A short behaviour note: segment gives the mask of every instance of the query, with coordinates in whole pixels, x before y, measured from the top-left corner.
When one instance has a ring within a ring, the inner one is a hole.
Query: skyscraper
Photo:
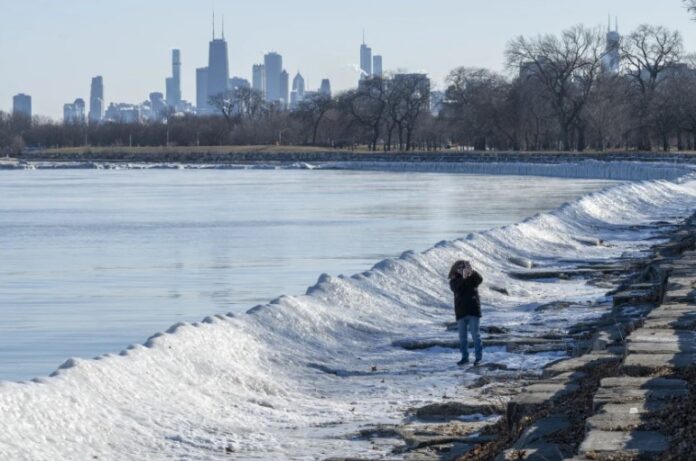
[[[266,86],[265,81],[265,66],[262,64],[254,64],[252,70],[252,88],[257,91],[259,91],[265,98],[265,90]]]
[[[279,101],[284,105],[282,106],[287,106],[288,102],[289,86],[289,75],[287,71],[283,70],[280,75],[280,87],[279,94],[280,92],[280,97]]]
[[[382,57],[381,55],[374,55],[373,58],[373,63],[372,72],[374,76],[381,77],[383,76]]]
[[[227,91],[228,87],[229,74],[228,53],[227,44],[224,38],[224,29],[223,31],[222,38],[218,39],[213,38],[209,45],[208,78],[207,83],[208,99]]]
[[[102,119],[104,111],[104,93],[103,80],[102,76],[97,76],[92,78],[91,84],[90,95],[89,123],[99,123]]]
[[[331,97],[331,87],[330,80],[328,79],[322,79],[321,84],[318,92],[326,96]]]
[[[305,92],[305,81],[303,77],[299,71],[298,72],[295,77],[294,77],[292,86],[292,90],[297,92],[299,96],[303,96]]]
[[[182,99],[180,73],[181,69],[180,50],[176,49],[172,49],[172,76],[166,79],[166,101],[169,106],[174,107],[180,104]]]
[[[21,93],[13,96],[13,115],[23,115],[29,118],[33,117],[32,116],[32,105],[31,96],[26,94]]]
[[[266,90],[266,100],[272,102],[281,100],[281,74],[283,71],[282,57],[279,53],[271,52],[264,55],[264,66]],[[287,93],[284,99],[287,100]]]
[[[68,103],[64,104],[63,111],[63,120],[65,124],[81,125],[85,123],[85,102],[82,98],[78,98],[72,103]]]
[[[365,34],[363,29],[363,42],[360,48],[360,65],[361,73],[360,77],[361,79],[369,77],[372,75],[372,49],[366,45],[365,40]]]
[[[304,99],[305,91],[305,81],[299,71],[293,79],[292,87],[292,91],[290,97],[290,107],[294,109],[298,106],[300,102]]]
[[[204,114],[209,109],[208,96],[208,67],[201,68],[196,68],[196,108],[198,114]]]
[[[615,29],[611,31],[611,20],[609,17],[606,39],[606,43],[605,54],[602,59],[602,70],[607,73],[617,74],[620,69],[620,47],[621,37],[618,31],[618,19],[615,20]]]

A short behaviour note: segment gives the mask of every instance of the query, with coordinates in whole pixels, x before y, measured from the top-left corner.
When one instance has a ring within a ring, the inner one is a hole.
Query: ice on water
[[[531,330],[561,327],[602,313],[596,310],[571,309],[561,312],[535,312],[534,303],[562,299],[580,301],[601,299],[605,290],[572,279],[552,283],[513,280],[506,272],[520,269],[519,260],[538,266],[567,264],[572,260],[605,260],[642,251],[650,245],[654,230],[635,226],[661,220],[675,221],[691,212],[696,204],[696,179],[688,176],[680,180],[656,180],[628,183],[583,197],[550,213],[541,214],[514,225],[470,235],[457,241],[443,242],[422,253],[410,253],[378,263],[373,269],[350,277],[323,275],[305,296],[283,296],[246,314],[208,317],[199,323],[178,325],[140,345],[93,360],[70,359],[51,377],[23,383],[0,382],[0,451],[5,459],[123,459],[148,458],[227,459],[236,452],[243,459],[313,459],[318,456],[376,451],[347,437],[351,431],[368,424],[399,421],[405,409],[449,396],[475,398],[475,391],[462,387],[476,377],[455,367],[456,352],[438,348],[412,352],[391,345],[395,339],[448,336],[443,324],[451,319],[450,293],[444,279],[452,261],[466,255],[483,275],[484,323]],[[560,353],[510,354],[500,347],[486,348],[485,358],[515,369],[535,370],[558,357]],[[602,239],[602,246],[587,245],[582,238]],[[493,285],[507,289],[509,296],[488,288]]]

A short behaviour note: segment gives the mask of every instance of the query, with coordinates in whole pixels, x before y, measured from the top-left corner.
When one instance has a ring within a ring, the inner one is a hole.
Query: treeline
[[[25,147],[208,145],[260,145],[275,144],[312,145],[346,148],[366,146],[373,150],[430,150],[458,146],[480,150],[601,150],[612,149],[635,150],[691,150],[696,148],[696,72],[693,57],[684,54],[681,34],[663,27],[643,25],[614,43],[606,40],[603,31],[577,26],[558,34],[511,39],[505,51],[506,73],[467,67],[455,69],[448,76],[444,93],[431,92],[428,80],[415,73],[363,80],[358,88],[331,97],[315,93],[290,111],[264,101],[260,93],[241,87],[211,100],[219,115],[202,117],[169,115],[163,123],[129,124],[66,125],[35,119],[31,121],[0,113],[0,149],[13,154]]]

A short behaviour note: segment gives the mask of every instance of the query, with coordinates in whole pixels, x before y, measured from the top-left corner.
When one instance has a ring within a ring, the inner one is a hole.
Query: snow
[[[687,176],[677,180],[653,180],[625,184],[583,197],[550,213],[537,215],[517,224],[441,243],[422,253],[406,252],[400,257],[379,262],[371,270],[348,277],[324,275],[302,296],[283,296],[246,314],[208,317],[198,324],[179,324],[121,352],[89,360],[69,359],[50,377],[26,382],[0,382],[0,459],[159,459],[181,458],[192,459],[304,459],[343,454],[375,456],[389,449],[350,441],[350,434],[368,424],[400,421],[406,408],[433,402],[445,396],[476,400],[476,390],[464,387],[477,378],[469,369],[456,368],[457,351],[439,348],[411,352],[391,345],[394,340],[426,337],[453,338],[456,332],[445,332],[444,323],[452,320],[451,297],[445,278],[452,261],[467,257],[483,275],[484,325],[498,325],[529,333],[565,327],[586,318],[602,315],[603,307],[537,312],[533,308],[540,303],[561,299],[581,302],[603,300],[605,290],[584,284],[583,280],[519,281],[506,274],[527,267],[574,267],[570,260],[607,260],[643,251],[654,243],[659,226],[643,226],[657,220],[675,222],[691,213],[696,205],[696,177]],[[512,369],[537,370],[562,353],[514,354],[499,346],[484,349],[484,360],[503,364]],[[633,165],[630,173],[639,177],[673,177],[668,168]],[[508,297],[488,287],[506,287]],[[602,241],[603,245],[590,245],[587,240]],[[615,170],[610,175],[629,175]]]

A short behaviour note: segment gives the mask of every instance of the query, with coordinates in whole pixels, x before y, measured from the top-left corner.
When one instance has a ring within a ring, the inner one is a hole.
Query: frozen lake
[[[421,251],[444,239],[462,238],[466,233],[503,226],[610,185],[613,181],[427,173],[358,172],[319,170],[41,170],[37,171],[0,171],[0,379],[18,380],[49,374],[69,356],[86,357],[118,351],[180,321],[196,321],[214,313],[241,312],[283,294],[300,294],[323,273],[348,275],[369,269],[377,261],[409,249]]]

